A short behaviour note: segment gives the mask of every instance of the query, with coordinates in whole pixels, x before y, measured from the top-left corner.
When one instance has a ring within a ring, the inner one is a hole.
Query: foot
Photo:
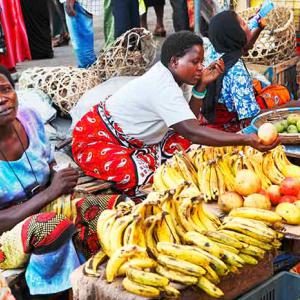
[[[166,31],[164,27],[156,27],[153,34],[155,35],[153,36],[166,37]]]

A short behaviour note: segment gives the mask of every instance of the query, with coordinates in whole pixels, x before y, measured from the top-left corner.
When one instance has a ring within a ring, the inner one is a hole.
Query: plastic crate
[[[238,299],[237,300],[300,300],[300,276],[289,272],[281,272],[276,275],[267,281]]]

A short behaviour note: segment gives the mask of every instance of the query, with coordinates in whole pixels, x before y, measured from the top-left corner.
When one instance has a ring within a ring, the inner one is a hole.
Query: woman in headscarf
[[[233,11],[224,11],[212,18],[209,28],[209,40],[204,38],[205,56],[205,64],[210,64],[211,62],[222,58],[225,65],[225,70],[215,83],[209,85],[207,89],[208,93],[202,104],[200,120],[200,124],[226,131],[235,132],[239,131],[249,125],[251,119],[260,113],[262,109],[256,99],[254,91],[252,79],[242,59],[242,55],[252,48],[261,31],[264,27],[264,19],[258,20],[254,29],[255,22],[251,22],[253,27],[248,27],[244,20]],[[287,103],[286,106],[299,106],[298,101],[292,101],[291,103]]]

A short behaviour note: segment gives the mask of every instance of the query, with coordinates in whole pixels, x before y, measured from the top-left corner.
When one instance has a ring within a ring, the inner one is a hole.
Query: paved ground
[[[22,62],[17,65],[17,69],[19,73],[28,68],[39,66],[39,67],[50,66],[56,66],[67,65],[76,66],[76,62],[71,45],[67,46],[54,48],[54,59],[35,60]],[[103,29],[103,15],[95,18],[94,22],[95,32],[95,48],[97,52],[99,51],[104,44]],[[165,26],[168,34],[173,32],[172,19],[172,9],[168,0],[165,7]],[[156,21],[155,13],[153,8],[149,8],[148,15],[148,24],[149,30],[153,31],[155,27]],[[160,47],[163,40],[164,39],[158,37],[159,45]],[[160,48],[158,46],[158,55]],[[99,0],[102,2],[104,0]]]

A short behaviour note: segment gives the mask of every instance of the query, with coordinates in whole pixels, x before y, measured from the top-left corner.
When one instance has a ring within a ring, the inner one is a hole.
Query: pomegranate
[[[289,195],[285,195],[283,196],[279,199],[278,203],[288,202],[289,203],[293,203],[297,201],[298,200],[297,197]]]
[[[243,196],[247,196],[254,193],[258,193],[261,189],[261,181],[260,179],[253,171],[249,170],[240,170],[239,172],[238,170],[235,180],[235,191],[241,195]]]
[[[259,127],[258,132],[258,136],[262,144],[266,145],[270,145],[271,144],[277,139],[278,135],[278,133],[276,127],[271,123],[265,123]]]
[[[278,204],[281,197],[280,188],[280,186],[278,185],[272,185],[268,187],[267,191],[270,198],[271,202],[273,205],[277,205]]]
[[[291,177],[287,177],[281,182],[280,187],[280,192],[284,195],[286,195],[297,196],[300,190],[300,179]]]

